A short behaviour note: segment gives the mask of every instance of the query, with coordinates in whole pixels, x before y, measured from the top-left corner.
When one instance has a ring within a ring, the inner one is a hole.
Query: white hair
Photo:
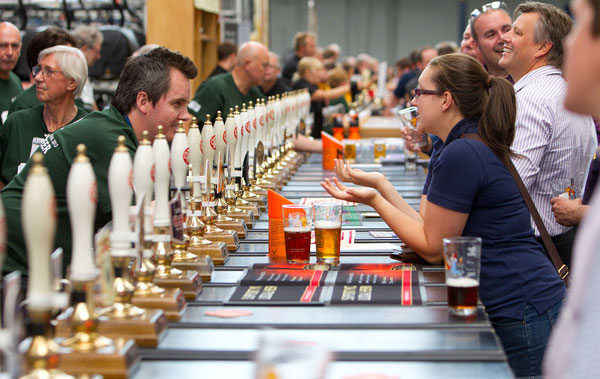
[[[87,80],[88,70],[86,59],[82,52],[77,48],[61,45],[43,49],[38,56],[38,62],[48,55],[54,54],[58,67],[66,77],[75,80],[77,86],[73,93],[76,98],[80,95]]]

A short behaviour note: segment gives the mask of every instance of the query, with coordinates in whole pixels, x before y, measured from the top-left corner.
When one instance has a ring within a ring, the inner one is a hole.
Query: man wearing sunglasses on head
[[[499,66],[498,63],[501,58],[504,45],[501,36],[510,30],[512,21],[505,3],[500,1],[494,1],[472,11],[470,19],[471,35],[475,42],[475,47],[478,48],[484,63],[484,68],[493,76],[505,78],[512,82],[506,70]]]

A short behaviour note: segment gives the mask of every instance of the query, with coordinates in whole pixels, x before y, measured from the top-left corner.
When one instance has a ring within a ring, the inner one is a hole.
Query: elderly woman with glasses
[[[36,87],[36,97],[42,104],[31,108],[11,113],[0,129],[0,186],[4,187],[21,169],[35,150],[40,146],[43,150],[45,145],[55,143],[52,137],[52,133],[66,125],[83,117],[87,113],[75,105],[75,99],[81,92],[87,78],[87,65],[83,53],[78,49],[66,46],[55,46],[44,50],[39,54],[38,65],[32,69]]]
[[[371,206],[377,211],[405,244],[430,263],[440,263],[443,258],[443,238],[455,236],[476,236],[482,238],[481,270],[479,288],[481,300],[504,347],[511,367],[517,377],[540,375],[542,358],[552,326],[557,317],[565,292],[565,286],[534,236],[528,209],[507,166],[513,153],[509,150],[515,134],[516,102],[513,87],[507,80],[490,76],[474,58],[461,54],[450,54],[433,59],[420,76],[413,104],[418,108],[418,130],[439,136],[431,159],[419,211],[413,210],[395,190],[392,184],[380,173],[354,169],[340,161],[336,161],[336,174],[340,179],[373,188],[344,187],[335,177],[333,183],[327,180],[321,184],[334,197]]]

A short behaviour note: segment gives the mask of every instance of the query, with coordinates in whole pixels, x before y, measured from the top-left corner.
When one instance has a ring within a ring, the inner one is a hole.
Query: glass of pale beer
[[[338,203],[320,203],[314,205],[314,220],[316,251],[317,263],[328,263],[337,264],[340,260],[340,248],[342,217],[342,205]]]
[[[445,275],[448,294],[448,304],[450,313],[461,316],[467,316],[475,314],[478,300],[478,293],[480,273],[481,251],[481,238],[477,237],[452,237],[443,239],[443,245],[445,269]]]
[[[283,205],[283,216],[286,256],[288,263],[309,263],[310,255],[310,248],[312,224],[312,207],[308,205],[297,205]]]

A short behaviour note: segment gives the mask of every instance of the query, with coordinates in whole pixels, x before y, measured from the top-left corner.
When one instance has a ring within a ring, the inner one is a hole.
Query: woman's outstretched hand
[[[321,183],[322,187],[333,197],[341,200],[345,200],[351,202],[363,203],[369,205],[373,203],[378,194],[374,189],[368,188],[356,188],[354,187],[350,188],[343,185],[339,182],[337,178],[333,178],[334,184],[328,179]]]
[[[386,179],[384,175],[379,172],[368,172],[358,169],[352,168],[349,163],[341,159],[334,159],[334,161],[336,176],[341,180],[345,182],[350,182],[355,184],[378,189],[380,185],[384,183]]]

